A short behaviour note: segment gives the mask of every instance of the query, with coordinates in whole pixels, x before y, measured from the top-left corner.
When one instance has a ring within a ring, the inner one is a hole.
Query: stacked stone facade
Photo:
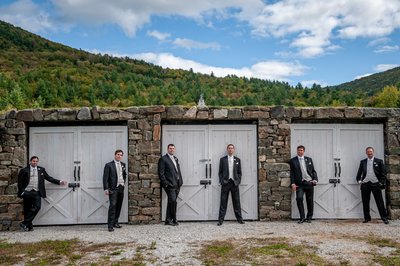
[[[0,115],[0,230],[14,229],[22,219],[22,201],[16,196],[18,171],[28,163],[28,126],[43,125],[87,125],[91,123],[111,123],[120,122],[126,124],[128,128],[129,200],[128,207],[129,222],[133,224],[144,223],[157,223],[161,221],[161,193],[159,180],[157,174],[157,163],[161,153],[161,131],[163,122],[185,122],[191,124],[219,121],[253,122],[258,125],[258,203],[260,220],[277,220],[290,219],[291,207],[291,197],[289,172],[290,146],[290,124],[298,122],[351,123],[384,123],[385,158],[390,184],[387,189],[388,208],[392,219],[398,219],[400,215],[400,109],[348,108],[299,108],[278,106],[272,107],[251,106],[230,108],[210,107],[203,108],[176,106],[150,106],[148,107],[134,107],[122,109],[114,109],[95,107],[91,108],[85,107],[78,109],[33,109],[17,111],[13,110]]]

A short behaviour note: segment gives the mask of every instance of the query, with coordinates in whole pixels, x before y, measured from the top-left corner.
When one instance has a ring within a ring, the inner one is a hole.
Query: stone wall
[[[263,107],[255,106],[236,108],[204,108],[176,106],[151,106],[149,107],[134,107],[122,109],[108,109],[99,107],[75,109],[34,109],[8,112],[0,115],[0,230],[14,229],[22,219],[22,201],[16,197],[18,171],[28,163],[27,136],[29,126],[38,124],[65,125],[123,121],[128,125],[129,201],[129,222],[134,224],[141,223],[158,223],[161,219],[161,197],[160,185],[157,173],[157,162],[161,152],[161,125],[163,121],[182,121],[193,123],[208,121],[256,121],[258,125],[258,151],[259,165],[258,169],[259,187],[259,220],[274,220],[289,219],[291,211],[291,197],[288,160],[290,159],[290,124],[299,121],[333,123],[367,123],[371,121],[384,123],[385,155],[390,183],[387,191],[389,209],[392,219],[400,218],[400,109],[346,108],[323,108]]]

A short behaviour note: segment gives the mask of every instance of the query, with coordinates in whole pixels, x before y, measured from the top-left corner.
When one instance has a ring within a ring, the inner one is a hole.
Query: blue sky
[[[273,80],[286,81],[295,86],[300,81],[305,87],[316,83],[323,86],[341,84],[371,74],[383,71],[400,65],[400,0],[295,0],[273,1],[247,0],[204,0],[198,1],[168,0],[19,0],[15,1],[3,0],[0,3],[0,19],[56,42],[95,53],[109,54],[140,59],[165,67],[187,69],[207,74],[213,72],[215,76],[225,76],[229,74]]]

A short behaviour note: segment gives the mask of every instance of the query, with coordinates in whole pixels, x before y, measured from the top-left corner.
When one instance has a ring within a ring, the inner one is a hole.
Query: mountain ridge
[[[119,107],[141,105],[194,105],[202,94],[209,106],[279,105],[294,106],[376,106],[376,100],[384,87],[390,85],[400,87],[400,67],[342,84],[323,88],[315,83],[310,89],[300,85],[292,86],[286,82],[240,77],[232,75],[222,78],[214,77],[212,73],[210,75],[195,73],[191,70],[171,69],[161,67],[144,61],[126,57],[119,58],[108,55],[94,54],[51,41],[0,20],[0,92],[0,110],[39,107],[43,108],[52,107],[105,106],[114,106]]]

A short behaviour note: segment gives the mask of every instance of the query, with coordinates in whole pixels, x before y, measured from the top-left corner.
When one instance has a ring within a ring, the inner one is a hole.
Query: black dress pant
[[[374,183],[368,182],[366,183],[361,184],[361,193],[363,206],[364,220],[368,220],[367,221],[371,220],[370,211],[370,205],[371,191],[373,195],[381,218],[383,220],[387,219],[387,214],[384,203],[380,186],[379,182]]]
[[[313,213],[313,201],[314,187],[312,186],[302,186],[297,188],[296,193],[296,199],[297,205],[300,215],[300,220],[304,220],[305,218],[305,213],[303,201],[304,201],[304,194],[305,194],[307,209],[307,214],[306,218],[310,220],[312,219]]]
[[[41,208],[41,198],[38,191],[32,190],[30,191],[24,191],[23,196],[22,194],[23,199],[24,217],[24,221],[22,222],[26,227],[31,228],[32,228],[32,222]]]
[[[233,180],[229,180],[229,182],[228,183],[221,186],[220,206],[219,213],[218,221],[223,223],[226,214],[228,201],[229,193],[230,191],[232,196],[232,200],[235,216],[236,218],[239,222],[243,220],[241,210],[240,197],[239,186],[236,186]]]
[[[121,212],[121,209],[124,196],[124,186],[118,185],[115,190],[111,191],[110,190],[109,199],[108,222],[108,227],[111,228],[117,223]]]
[[[177,201],[180,190],[180,187],[166,187],[168,188],[164,188],[165,192],[166,192],[168,200],[167,206],[165,223],[176,223],[177,221],[176,215],[177,211]]]

